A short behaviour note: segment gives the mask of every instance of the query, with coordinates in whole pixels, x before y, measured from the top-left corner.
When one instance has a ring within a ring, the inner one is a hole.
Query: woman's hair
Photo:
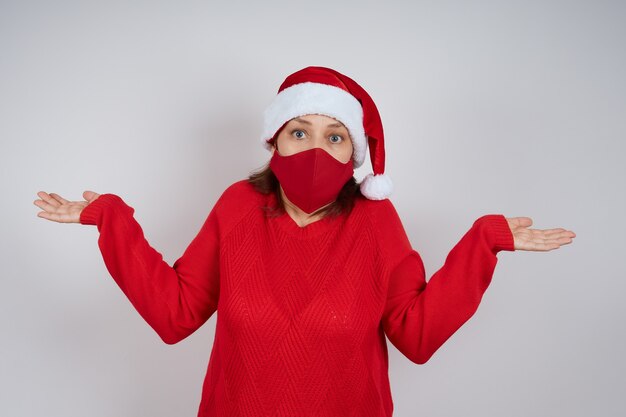
[[[247,179],[249,183],[253,185],[256,190],[263,194],[275,193],[274,194],[278,203],[276,207],[262,207],[270,217],[279,216],[285,212],[284,203],[280,191],[279,181],[271,169],[268,163],[261,168],[251,173]],[[323,209],[318,212],[324,216],[338,216],[350,213],[357,197],[362,196],[359,185],[353,175],[346,183],[340,191],[335,201]]]

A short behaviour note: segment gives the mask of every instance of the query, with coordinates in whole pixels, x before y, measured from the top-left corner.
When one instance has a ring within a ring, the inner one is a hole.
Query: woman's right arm
[[[219,242],[220,236],[215,207],[211,211],[199,232],[179,259],[171,266],[164,261],[162,255],[149,245],[140,226],[133,216],[135,210],[114,194],[103,194],[92,200],[81,210],[77,219],[68,215],[66,221],[52,213],[68,212],[67,207],[74,207],[79,203],[65,201],[60,196],[54,197],[62,202],[54,209],[47,206],[48,213],[39,213],[40,217],[66,222],[79,222],[86,225],[96,225],[99,232],[98,244],[108,271],[138,312],[167,344],[174,344],[186,338],[206,322],[216,310],[219,296]],[[37,200],[37,205],[44,209],[45,203]],[[45,196],[47,201],[54,202]]]

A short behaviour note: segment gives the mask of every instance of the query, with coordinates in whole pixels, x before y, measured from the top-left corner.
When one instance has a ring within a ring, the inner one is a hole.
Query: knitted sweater
[[[281,416],[354,417],[391,417],[393,404],[388,374],[387,338],[410,361],[421,365],[474,314],[492,278],[499,250],[514,251],[513,237],[503,214],[490,214],[479,218],[450,252],[443,265],[427,282],[421,256],[413,249],[391,200],[372,201],[359,196],[350,215],[326,217],[301,228],[287,213],[271,218],[260,208],[277,204],[274,194],[265,195],[256,191],[245,179],[228,186],[209,213],[201,229],[179,259],[171,267],[147,241],[129,206],[116,194],[103,194],[81,211],[80,223],[98,225],[99,245],[107,270],[138,312],[166,344],[175,344],[193,333],[217,311],[216,331],[204,382],[198,416],[276,417]]]

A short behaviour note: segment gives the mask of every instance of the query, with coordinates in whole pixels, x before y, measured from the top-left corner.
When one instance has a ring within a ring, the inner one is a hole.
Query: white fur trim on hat
[[[375,174],[377,175],[371,174],[366,175],[360,184],[360,191],[365,197],[371,200],[383,200],[390,196],[393,191],[393,184],[390,177],[386,174]]]
[[[290,86],[279,92],[264,112],[264,121],[262,139],[265,148],[270,150],[271,146],[268,142],[285,123],[293,118],[309,114],[317,114],[329,116],[339,121],[345,125],[352,139],[353,151],[353,164],[356,169],[364,163],[368,144],[363,125],[363,110],[361,105],[355,97],[341,88],[325,84],[309,82],[305,82]]]

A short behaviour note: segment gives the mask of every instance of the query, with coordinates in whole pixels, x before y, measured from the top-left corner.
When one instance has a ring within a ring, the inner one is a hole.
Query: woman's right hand
[[[36,194],[41,198],[33,203],[44,211],[37,213],[38,217],[61,223],[80,223],[80,214],[85,207],[101,195],[91,191],[86,191],[82,194],[86,201],[70,201],[66,200],[59,195],[54,193],[48,193],[41,191]]]

